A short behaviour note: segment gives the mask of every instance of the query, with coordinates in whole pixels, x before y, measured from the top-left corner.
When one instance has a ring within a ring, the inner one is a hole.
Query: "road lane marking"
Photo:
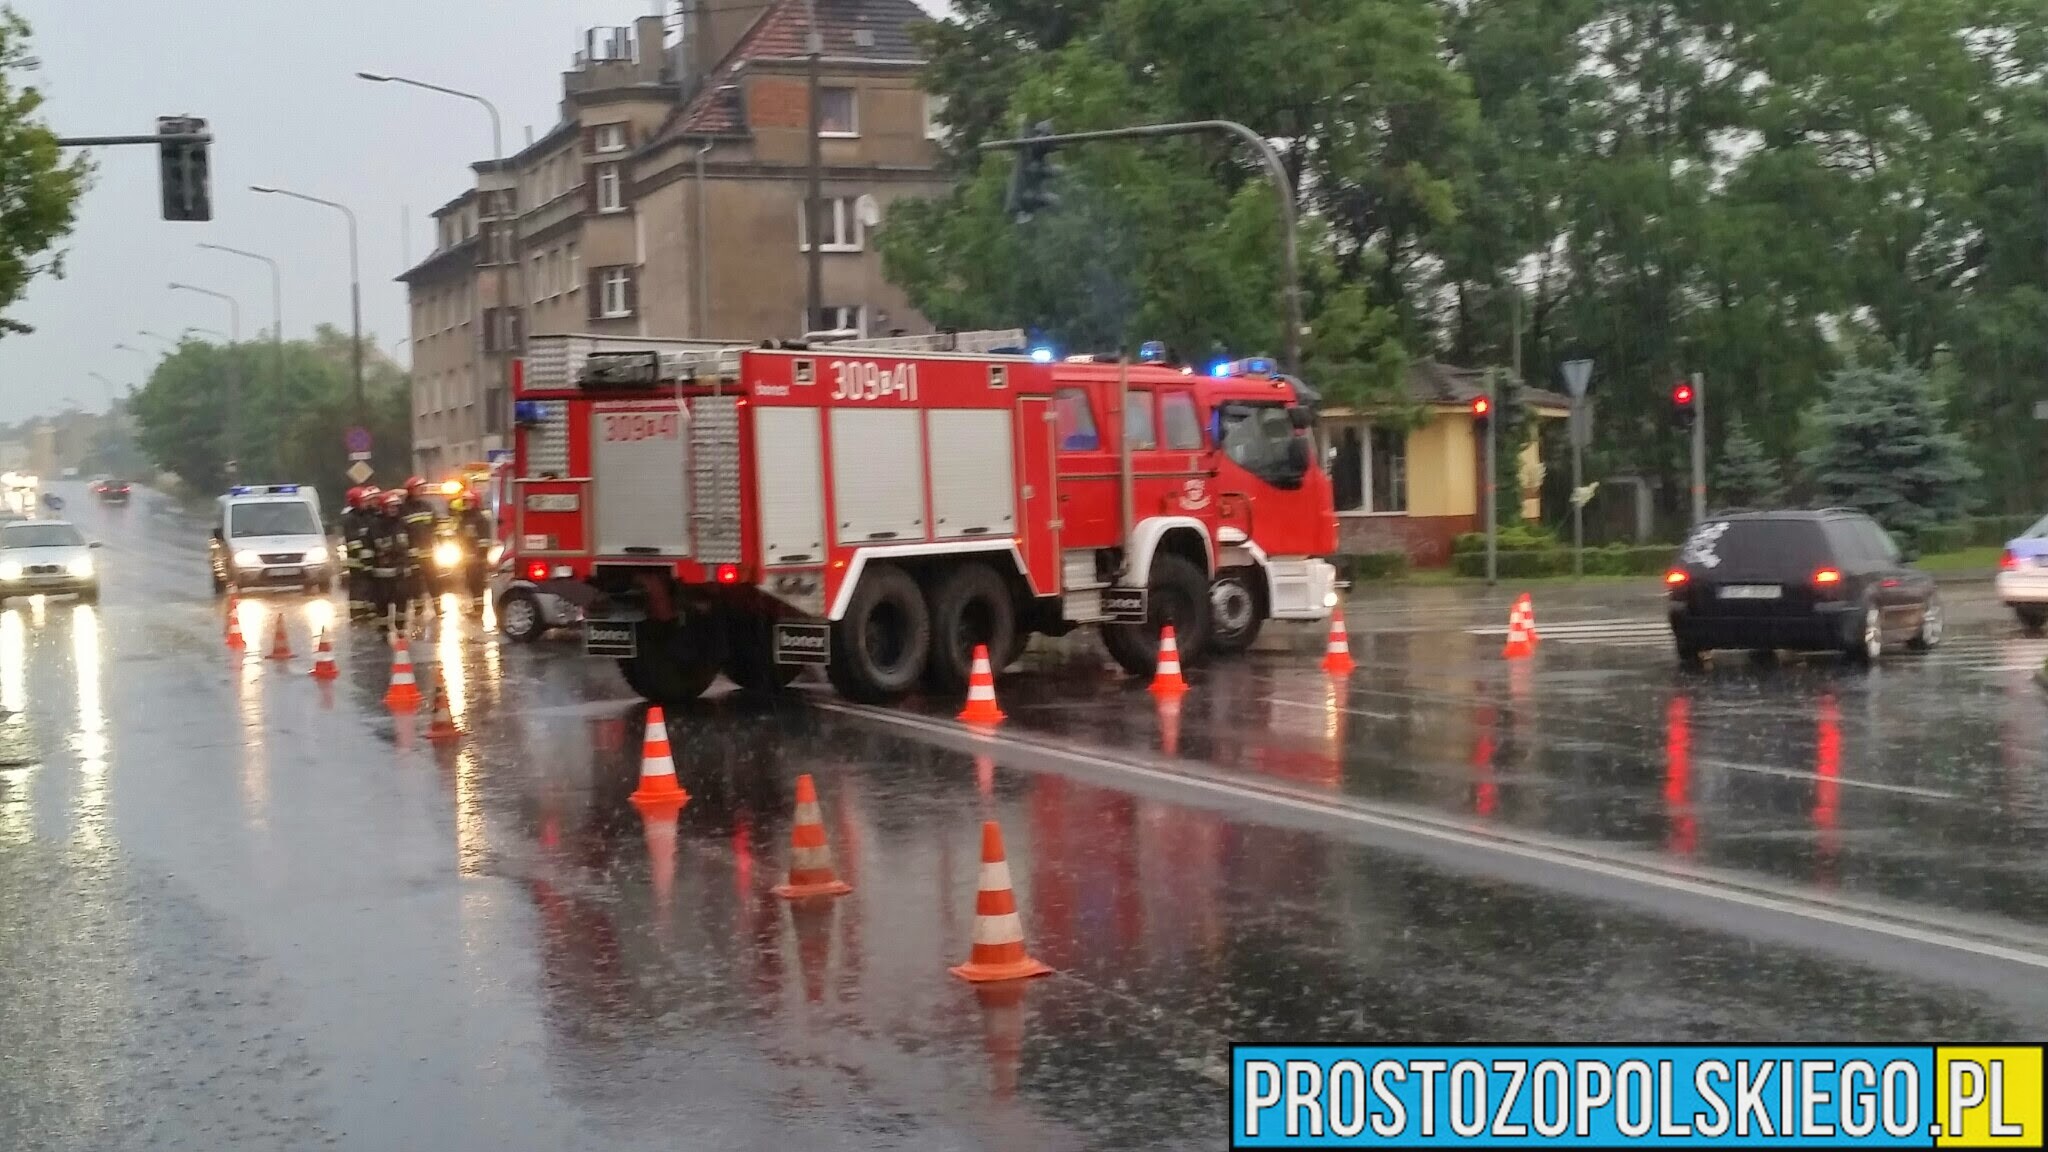
[[[1555,840],[1518,830],[1476,824],[1360,798],[1315,795],[1270,782],[1235,779],[1190,765],[1107,756],[1081,747],[972,728],[955,722],[830,699],[817,699],[816,708],[904,732],[965,752],[1003,747],[1049,762],[1163,786],[1177,793],[1234,802],[1220,806],[1226,814],[1244,816],[1243,802],[1323,823],[1393,834],[1433,848],[1429,855],[1445,863],[1473,867],[1468,852],[1486,854],[1778,916],[2048,972],[2048,937],[2022,924],[1964,919],[1904,905],[1885,905],[1794,888],[1771,881],[1651,859],[1600,846]],[[1536,884],[1528,872],[1507,874],[1506,879]],[[1661,903],[1637,901],[1652,912],[1668,910]],[[1924,970],[1937,975],[1946,971],[1938,966]]]
[[[1965,799],[1961,794],[1925,787],[1884,783],[1838,776],[1823,776],[1814,772],[1793,770],[1764,765],[1708,758],[1695,758],[1693,762],[1696,766],[1752,773],[1811,783],[1826,782],[1835,785],[1945,801],[1961,801]]]

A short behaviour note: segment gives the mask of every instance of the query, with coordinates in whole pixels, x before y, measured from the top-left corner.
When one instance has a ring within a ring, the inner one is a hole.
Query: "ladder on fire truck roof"
[[[1002,350],[1024,355],[1025,333],[1020,329],[993,329],[908,336],[858,337],[850,329],[808,333],[801,345],[666,338],[620,337],[591,334],[536,335],[529,339],[524,369],[524,387],[537,390],[575,387],[597,376],[615,380],[630,362],[631,373],[645,382],[736,379],[742,353],[767,349],[907,355],[993,355]],[[595,356],[604,367],[600,374],[590,362]]]

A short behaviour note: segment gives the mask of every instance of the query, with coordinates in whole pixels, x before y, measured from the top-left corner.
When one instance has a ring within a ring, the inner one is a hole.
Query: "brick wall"
[[[1339,516],[1339,552],[1343,554],[1395,551],[1405,551],[1412,566],[1421,568],[1444,567],[1450,563],[1452,542],[1457,535],[1477,530],[1477,517],[1473,515],[1452,516]]]

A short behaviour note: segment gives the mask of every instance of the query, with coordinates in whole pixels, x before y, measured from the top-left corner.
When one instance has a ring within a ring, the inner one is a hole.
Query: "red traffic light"
[[[1471,411],[1474,418],[1483,418],[1489,415],[1492,407],[1490,399],[1482,396],[1474,398],[1471,403]]]
[[[1672,391],[1672,399],[1674,404],[1680,407],[1688,407],[1692,405],[1695,395],[1693,387],[1689,383],[1679,382]]]

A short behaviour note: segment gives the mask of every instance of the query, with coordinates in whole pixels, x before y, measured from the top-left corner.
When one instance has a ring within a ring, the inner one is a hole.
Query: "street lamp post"
[[[211,297],[223,301],[228,305],[230,318],[229,341],[230,345],[227,360],[229,391],[227,407],[227,422],[225,430],[230,455],[224,464],[230,481],[236,480],[238,472],[240,384],[234,345],[239,344],[240,312],[238,300],[228,294],[197,286],[172,281],[167,287],[171,290],[183,290]]]
[[[233,255],[261,262],[267,266],[270,274],[273,309],[273,338],[275,382],[280,396],[284,394],[285,375],[284,356],[282,345],[282,297],[280,268],[275,260],[261,254],[229,246],[209,243],[198,243],[199,248]]]
[[[149,330],[137,330],[137,335],[150,338],[161,342],[170,347],[175,347],[175,342],[168,338]]]
[[[478,94],[408,77],[363,71],[356,73],[360,79],[378,83],[393,83],[470,101],[484,107],[491,125],[493,169],[502,175],[503,151],[500,113],[492,102]],[[515,325],[519,347],[500,350],[500,381],[504,402],[497,409],[509,405],[511,393],[511,352],[524,352],[527,324]],[[504,251],[499,254],[516,262],[516,282],[520,309],[526,306],[525,266],[517,250],[516,235],[507,235]],[[513,315],[514,303],[508,298],[505,259],[496,260],[495,287],[501,317]],[[477,304],[477,332],[486,337],[480,347],[501,343],[495,338],[502,333],[486,333],[486,313],[479,293]],[[485,410],[486,432],[503,435],[498,425],[505,414],[488,405]],[[500,222],[499,228],[516,229],[516,207],[511,223]],[[485,237],[484,252],[488,255],[493,247],[490,237]]]
[[[122,350],[132,352],[145,357],[149,357],[149,353],[144,350],[125,343],[117,342],[111,346],[116,350]]]
[[[344,215],[347,221],[351,288],[352,335],[351,359],[356,417],[359,423],[368,423],[364,392],[362,348],[358,228],[356,216],[352,210],[342,203],[273,186],[250,185],[251,191],[263,194],[276,194],[335,209]]]

